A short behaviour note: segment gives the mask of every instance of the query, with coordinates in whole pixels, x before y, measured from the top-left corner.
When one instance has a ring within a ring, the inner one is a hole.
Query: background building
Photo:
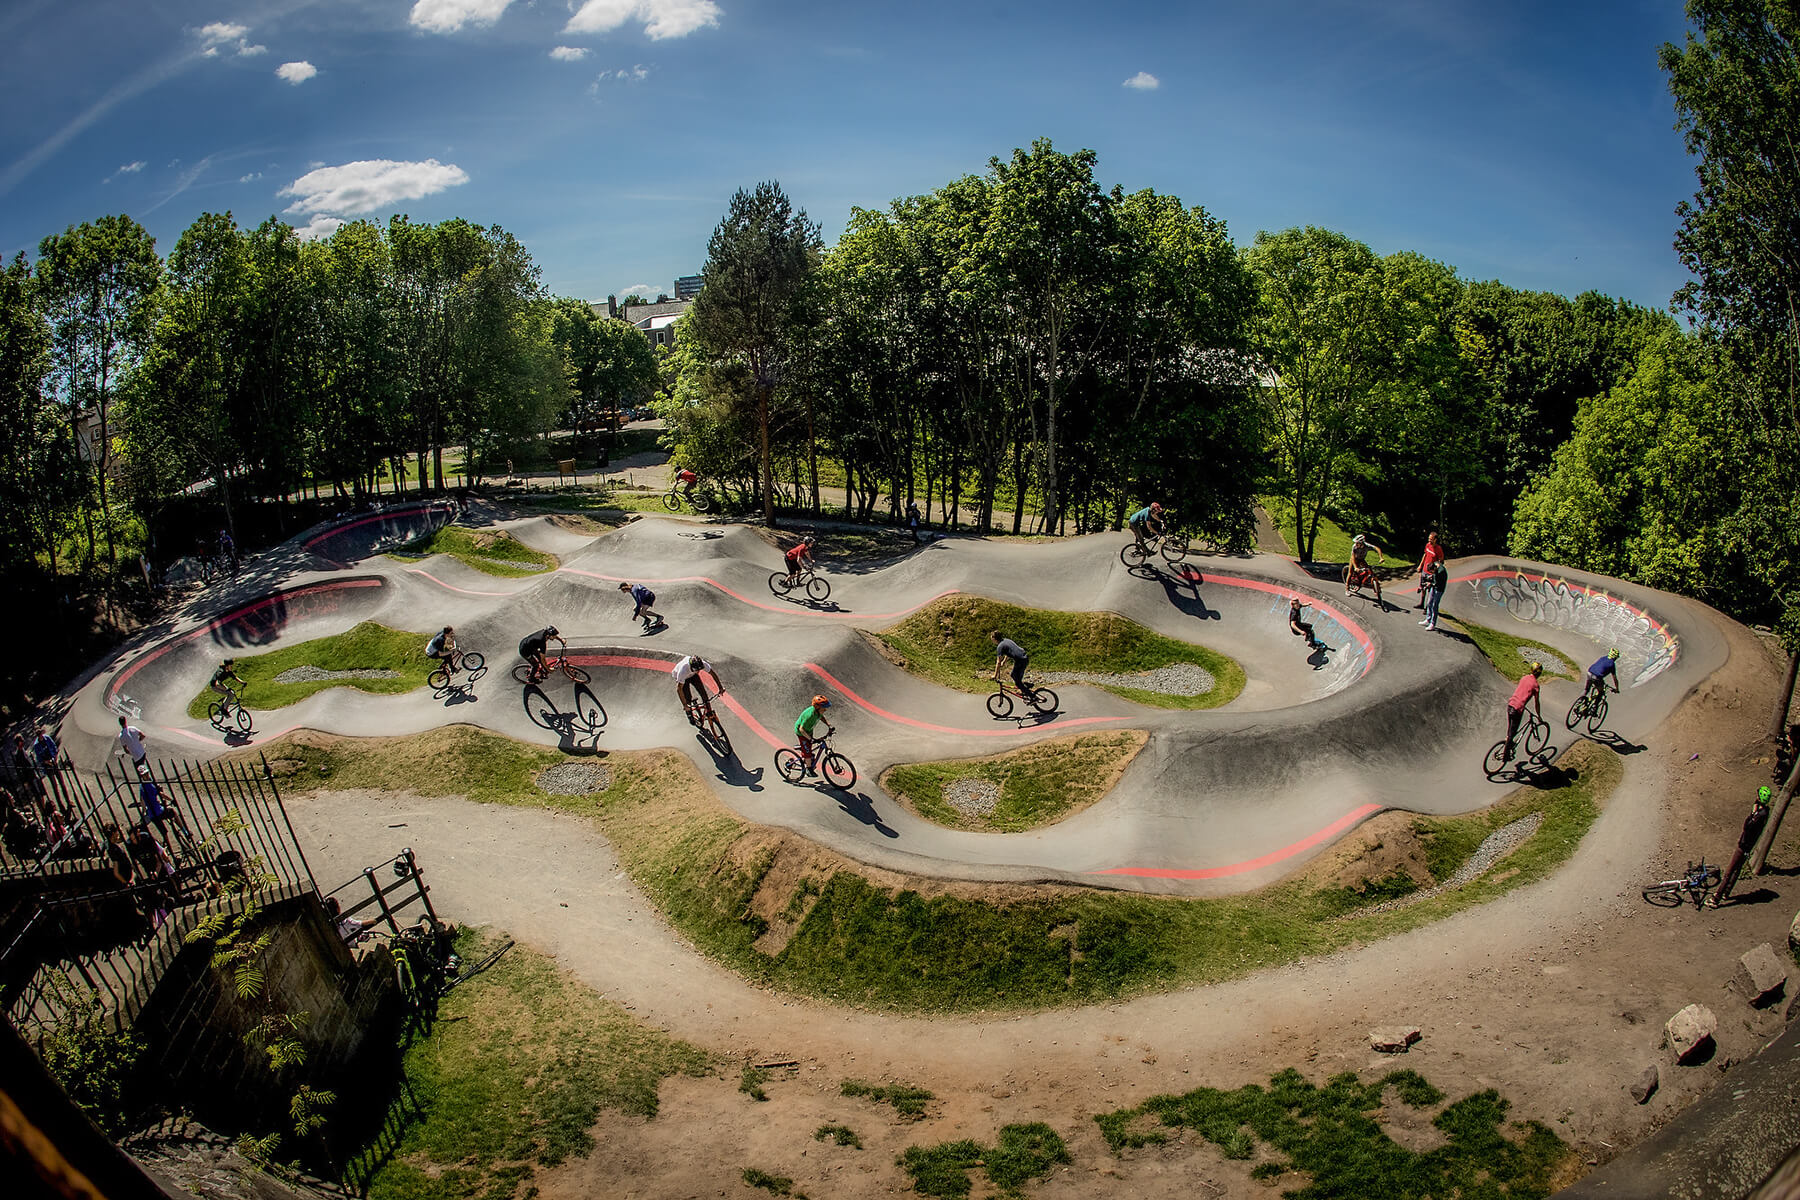
[[[678,301],[690,301],[701,291],[702,276],[697,274],[679,277],[675,278],[675,296]]]

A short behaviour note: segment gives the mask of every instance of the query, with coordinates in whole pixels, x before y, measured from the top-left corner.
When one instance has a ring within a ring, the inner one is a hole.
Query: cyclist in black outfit
[[[1007,659],[1011,660],[1011,676],[1014,683],[1021,693],[1029,696],[1035,690],[1025,685],[1024,678],[1029,659],[1027,652],[1015,642],[1003,636],[997,629],[989,633],[996,650],[996,659],[993,676],[997,682],[1000,678],[1000,672]]]
[[[548,626],[525,637],[519,644],[519,654],[532,666],[534,676],[541,678],[549,670],[546,658],[548,640],[563,641],[556,626]]]

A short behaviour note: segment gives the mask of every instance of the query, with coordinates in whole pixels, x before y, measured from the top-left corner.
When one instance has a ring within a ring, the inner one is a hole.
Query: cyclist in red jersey
[[[1530,702],[1536,715],[1541,719],[1540,678],[1543,668],[1541,662],[1530,662],[1527,673],[1522,677],[1512,696],[1507,703],[1507,727],[1505,761],[1511,761],[1514,754],[1514,744],[1526,704]]]
[[[784,558],[788,571],[788,586],[794,586],[799,583],[803,570],[808,567],[817,566],[811,552],[817,540],[811,535],[807,535],[800,543],[786,552]]]

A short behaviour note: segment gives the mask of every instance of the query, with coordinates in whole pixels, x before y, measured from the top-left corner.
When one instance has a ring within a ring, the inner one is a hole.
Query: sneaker
[[[1427,619],[1422,619],[1416,623],[1421,626],[1429,627],[1429,623]]]
[[[1426,631],[1436,631],[1437,627],[1435,623],[1425,625]]]

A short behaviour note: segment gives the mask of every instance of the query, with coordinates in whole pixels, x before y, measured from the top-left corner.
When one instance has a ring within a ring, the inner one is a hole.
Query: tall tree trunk
[[[1780,690],[1774,711],[1770,735],[1771,740],[1779,740],[1784,734],[1788,723],[1787,716],[1790,708],[1797,675],[1800,671],[1800,650],[1790,654],[1785,680]]]
[[[760,439],[760,473],[765,525],[770,528],[777,528],[773,500],[773,476],[770,443],[770,395],[772,388],[759,380],[757,384],[757,410]]]

